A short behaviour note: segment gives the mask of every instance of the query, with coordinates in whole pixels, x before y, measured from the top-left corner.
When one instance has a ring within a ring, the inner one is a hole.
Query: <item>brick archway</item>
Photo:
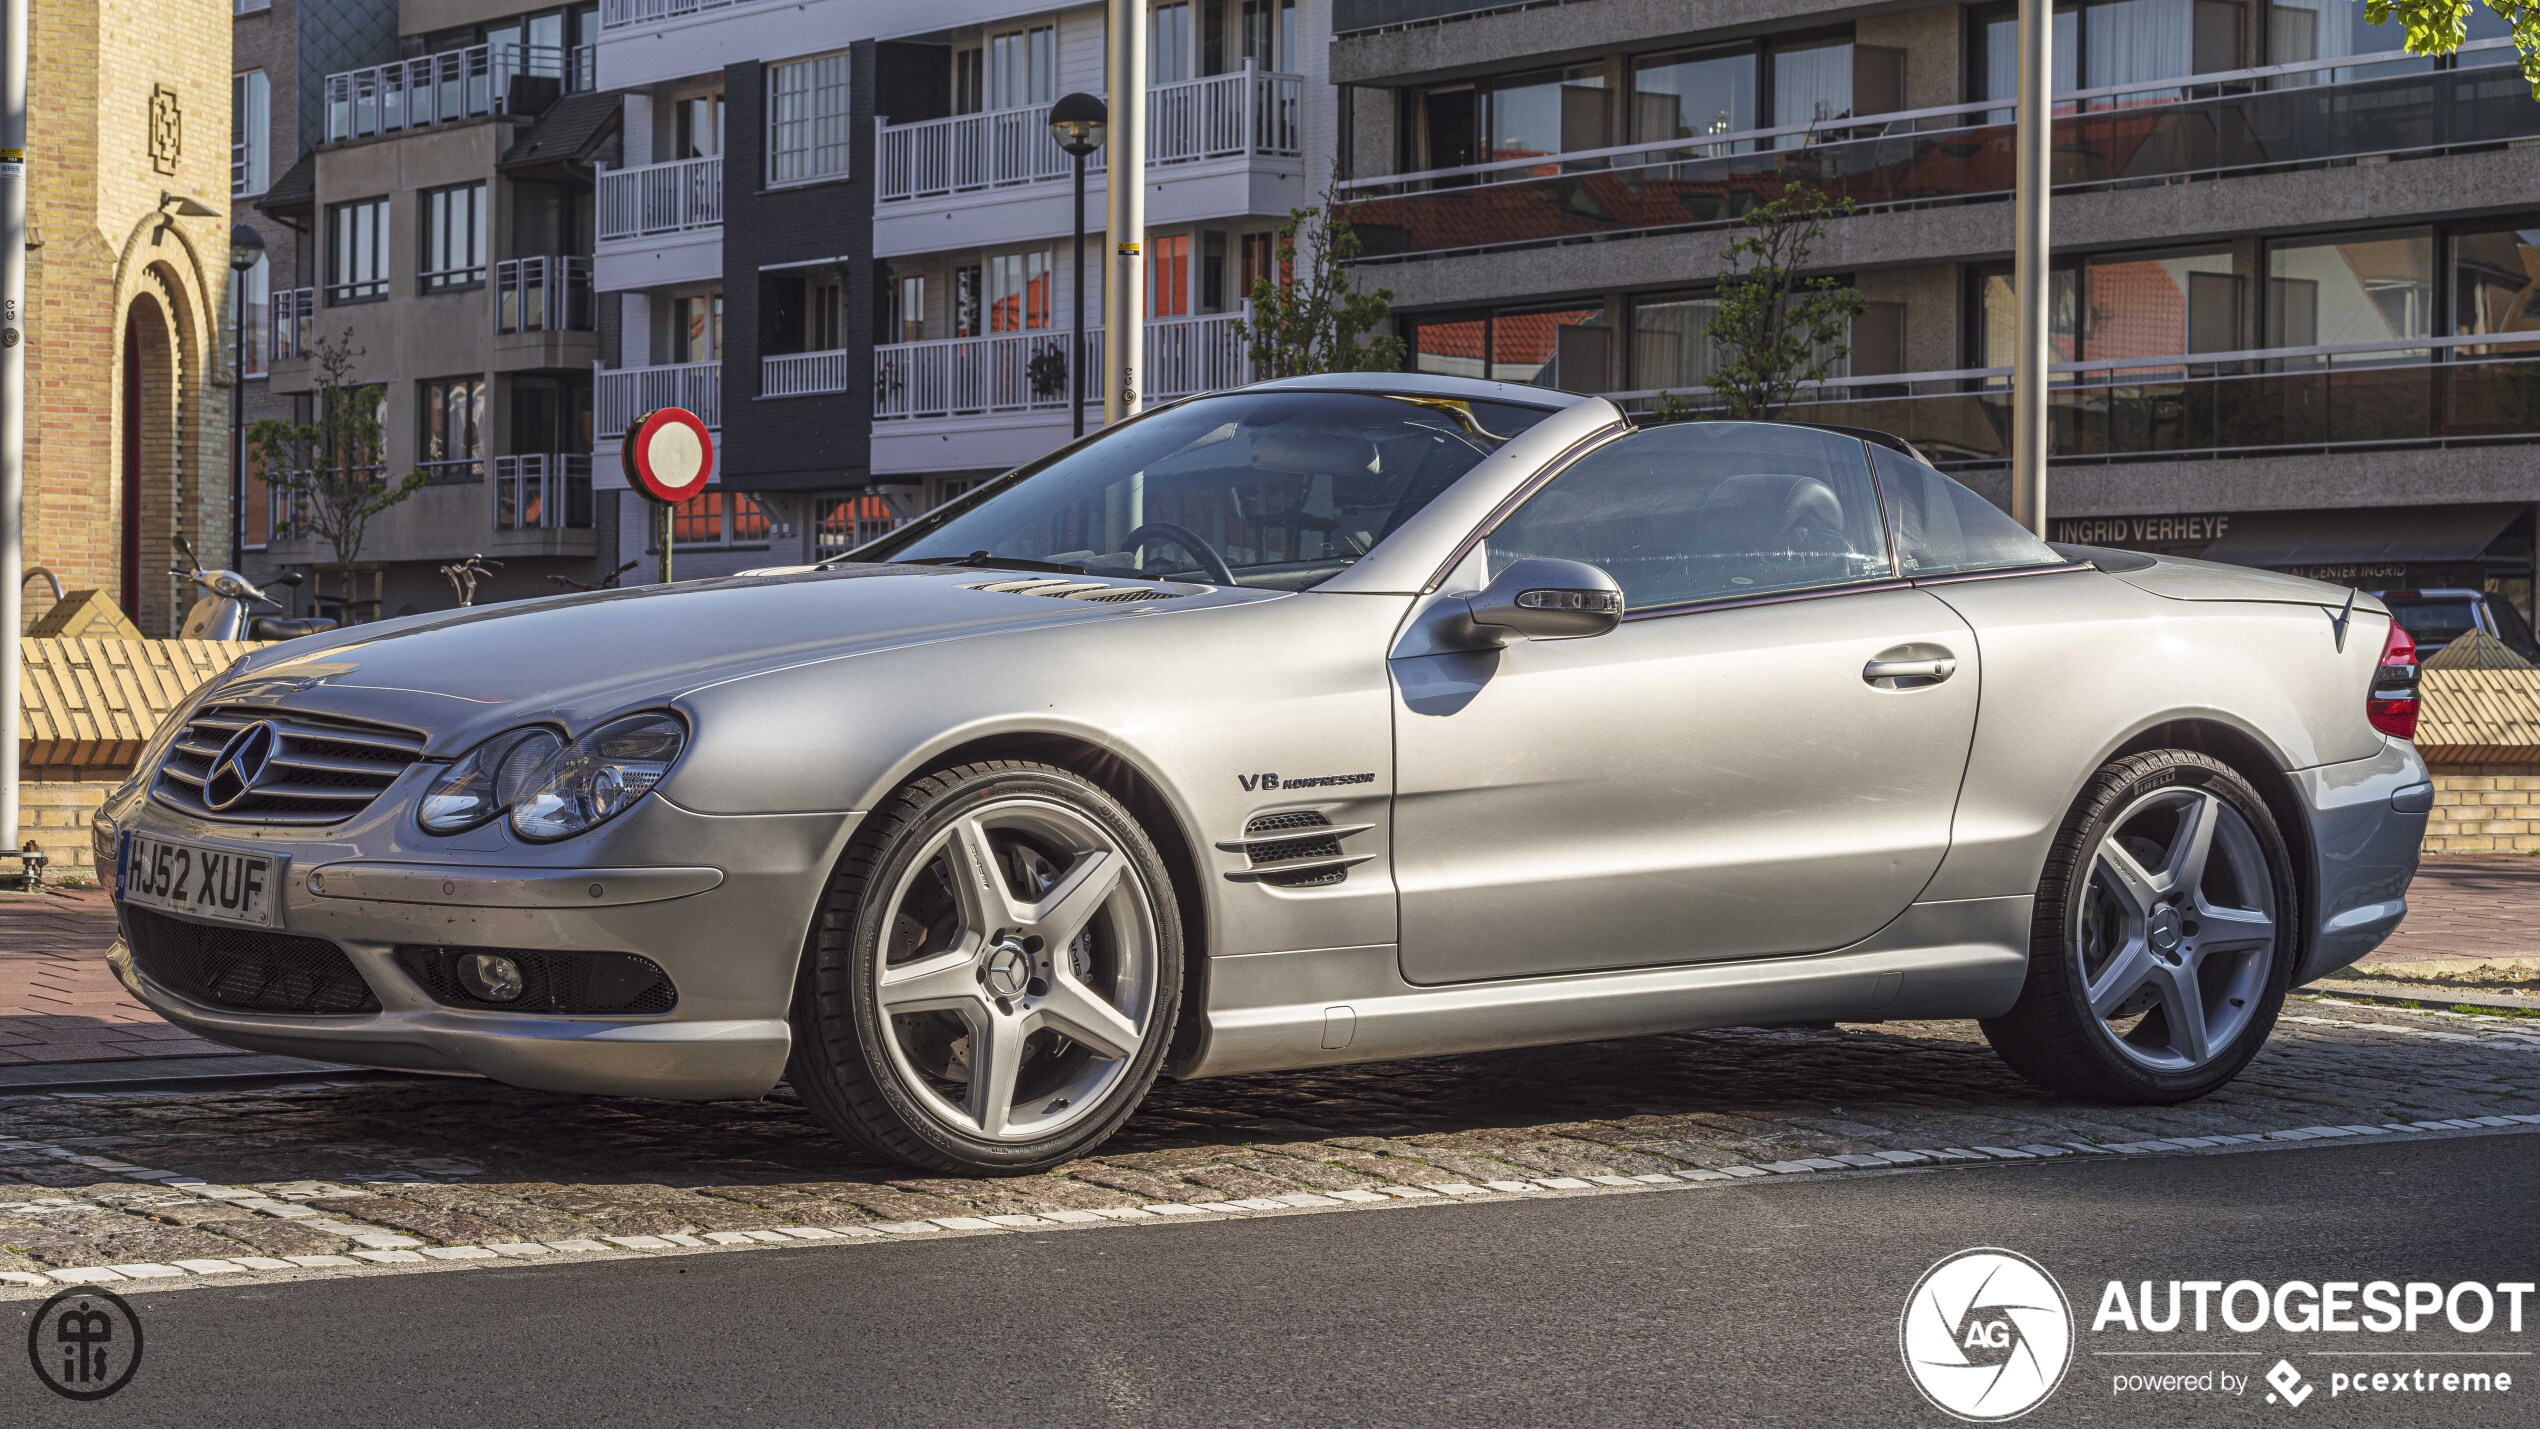
[[[175,596],[163,577],[178,529],[180,456],[178,335],[159,293],[146,291],[133,298],[125,310],[118,398],[117,508],[119,515],[120,603],[146,635],[168,636],[176,630]]]

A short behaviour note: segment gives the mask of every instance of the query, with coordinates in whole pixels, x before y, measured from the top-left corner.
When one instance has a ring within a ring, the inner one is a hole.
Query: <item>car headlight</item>
[[[426,833],[453,834],[483,825],[513,806],[564,747],[564,741],[551,729],[532,727],[508,731],[486,740],[453,763],[421,799],[419,821]]]
[[[625,811],[663,778],[685,744],[686,730],[681,720],[665,712],[627,716],[596,728],[563,749],[546,764],[534,784],[511,807],[511,827],[522,839],[552,841],[579,834]]]

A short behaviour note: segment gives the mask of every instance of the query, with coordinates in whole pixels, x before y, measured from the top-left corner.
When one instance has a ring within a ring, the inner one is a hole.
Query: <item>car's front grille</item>
[[[347,1015],[379,1012],[382,1006],[343,950],[327,940],[249,929],[191,923],[144,909],[126,908],[123,921],[129,949],[143,976],[195,1001],[230,1010],[303,1015]]]
[[[645,958],[628,953],[411,945],[396,949],[397,963],[438,1002],[451,1006],[516,1012],[651,1015],[673,1011],[678,997],[662,968]],[[509,958],[521,968],[522,994],[509,1002],[494,1002],[471,995],[457,974],[457,959],[473,952]]]
[[[153,782],[153,796],[170,807],[201,819],[318,826],[340,822],[367,808],[421,753],[427,740],[421,733],[393,726],[304,713],[215,704],[197,712],[170,747]],[[258,724],[269,726],[271,736],[249,741],[226,767],[223,752]]]

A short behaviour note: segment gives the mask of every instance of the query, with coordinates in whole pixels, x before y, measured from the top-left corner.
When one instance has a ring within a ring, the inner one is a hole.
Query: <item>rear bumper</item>
[[[2296,771],[2291,777],[2311,819],[2313,891],[2308,955],[2292,980],[2297,986],[2330,974],[2369,954],[2397,928],[2407,911],[2405,893],[2416,872],[2432,802],[2432,786],[2426,766],[2411,744],[2391,739],[2378,755],[2362,760]]]

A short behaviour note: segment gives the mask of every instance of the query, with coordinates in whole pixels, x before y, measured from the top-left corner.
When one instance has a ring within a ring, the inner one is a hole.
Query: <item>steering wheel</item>
[[[1166,538],[1196,558],[1202,569],[1215,583],[1230,586],[1238,584],[1228,564],[1220,553],[1202,537],[1188,528],[1172,522],[1147,522],[1133,529],[1126,537],[1127,547],[1133,552],[1139,551],[1149,536]]]

